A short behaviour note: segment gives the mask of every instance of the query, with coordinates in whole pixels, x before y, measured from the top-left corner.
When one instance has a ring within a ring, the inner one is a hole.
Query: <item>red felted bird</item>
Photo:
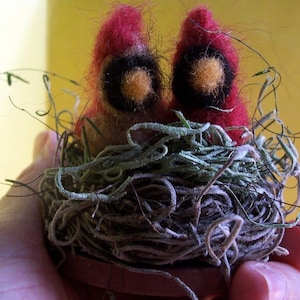
[[[249,120],[246,108],[244,104],[239,97],[239,91],[237,86],[236,77],[238,69],[238,58],[229,36],[225,34],[214,20],[210,11],[203,7],[200,7],[193,10],[189,13],[182,26],[180,39],[178,43],[173,63],[173,80],[172,85],[174,97],[173,106],[177,109],[181,110],[187,119],[201,123],[207,123],[216,124],[221,126],[225,129],[230,127],[241,126],[249,126]],[[241,144],[244,140],[241,136],[244,130],[233,129],[226,131],[229,135],[237,144]]]
[[[84,129],[90,151],[95,155],[107,145],[121,144],[126,143],[126,132],[129,127],[138,122],[153,121],[162,121],[166,106],[161,99],[161,75],[156,59],[148,48],[146,39],[143,33],[142,15],[139,9],[126,5],[119,5],[112,14],[102,26],[97,34],[89,77],[91,105],[85,113],[76,124],[75,132],[82,140],[83,136],[82,130]],[[133,136],[137,141],[145,139],[141,131],[138,136]]]
[[[91,104],[88,110],[76,124],[75,133],[82,139],[84,129],[90,152],[95,155],[107,145],[121,144],[126,143],[126,130],[135,123],[148,121],[165,123],[175,120],[175,115],[169,111],[176,109],[182,111],[187,119],[201,123],[208,122],[219,125],[226,129],[230,137],[239,145],[243,142],[242,134],[244,130],[232,128],[238,126],[249,126],[249,121],[246,108],[240,99],[236,79],[238,68],[238,58],[229,36],[223,33],[218,24],[214,21],[211,12],[203,7],[196,8],[189,13],[182,26],[180,39],[178,43],[173,62],[173,79],[172,83],[173,99],[161,99],[161,76],[157,60],[148,47],[148,42],[143,33],[142,16],[141,11],[137,8],[126,5],[119,5],[98,32],[89,76]],[[147,139],[147,134],[141,133],[133,138],[139,141]]]

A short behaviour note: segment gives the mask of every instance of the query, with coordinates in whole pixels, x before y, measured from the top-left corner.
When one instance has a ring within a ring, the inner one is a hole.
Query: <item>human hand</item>
[[[60,276],[49,256],[45,246],[43,234],[43,223],[41,203],[40,198],[27,188],[14,185],[0,203],[0,299],[50,299],[93,299],[93,288],[89,289]],[[56,150],[56,134],[48,132],[42,132],[36,139],[34,151],[34,162],[22,172],[18,179],[19,182],[28,183],[32,189],[38,190],[38,179],[45,169],[50,167]]]
[[[104,290],[71,280],[60,274],[52,262],[45,246],[43,234],[43,222],[40,198],[25,187],[14,186],[0,202],[0,299],[52,299],[81,299],[109,299]],[[263,300],[268,299],[272,300],[281,299],[289,300],[298,299],[297,291],[299,287],[300,277],[300,260],[297,255],[300,251],[300,228],[287,229],[283,244],[290,252],[290,256],[277,258],[277,261],[267,262],[247,262],[239,268],[233,278],[229,293],[229,300],[246,300],[250,299]],[[45,169],[51,167],[51,163],[56,151],[56,134],[43,131],[37,138],[35,143],[34,162],[19,175],[18,181],[25,183],[30,183],[30,188],[38,190],[38,179]],[[148,299],[145,297],[116,295],[116,300],[137,299]],[[215,289],[216,295],[222,290],[216,283]],[[214,299],[214,296],[208,295],[202,299]],[[211,287],[214,283],[206,283]],[[205,278],[198,279],[203,281]]]

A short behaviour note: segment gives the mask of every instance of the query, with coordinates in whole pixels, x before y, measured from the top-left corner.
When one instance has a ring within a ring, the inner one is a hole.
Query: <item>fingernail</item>
[[[262,276],[263,276],[268,286],[269,291],[269,295],[268,299],[277,300],[282,300],[286,299],[287,289],[287,284],[285,276],[278,270],[277,269],[273,269],[270,265],[263,263],[258,263],[253,265],[253,270],[254,270]]]

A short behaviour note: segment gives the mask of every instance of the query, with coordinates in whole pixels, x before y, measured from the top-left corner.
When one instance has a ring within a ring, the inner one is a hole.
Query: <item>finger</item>
[[[300,248],[300,226],[299,228],[298,226],[293,228],[285,230],[285,234],[282,243],[280,245],[289,250],[289,255],[285,256],[274,256],[273,259],[274,260],[286,263],[291,265],[300,271],[300,262],[299,258]]]
[[[39,133],[34,142],[33,157],[33,162],[25,169],[21,173],[18,177],[16,181],[21,182],[25,184],[32,189],[37,191],[40,177],[45,169],[51,167],[55,162],[55,155],[57,147],[57,143],[58,139],[56,133],[51,131],[44,131]],[[17,195],[28,194],[28,188],[23,188],[15,184],[10,190],[7,195],[13,195],[13,193],[17,193]],[[27,189],[27,192],[24,191]]]
[[[57,146],[58,134],[52,131],[44,131],[37,135],[34,143],[33,158],[35,160],[41,157],[46,160],[47,164],[52,163],[53,158],[52,154],[56,151]]]
[[[239,268],[234,276],[230,289],[230,300],[254,300],[252,299],[260,300],[265,300],[269,299],[271,300],[298,299],[299,293],[299,288],[300,272],[293,267],[283,263],[277,262],[246,262]]]
[[[34,161],[20,175],[17,180],[20,184],[14,184],[12,187],[0,202],[0,224],[1,228],[0,239],[5,239],[5,241],[1,242],[1,253],[4,254],[4,249],[20,249],[17,247],[10,247],[17,241],[19,243],[31,241],[33,243],[43,243],[42,230],[42,221],[41,204],[40,199],[37,193],[39,182],[45,169],[51,166],[51,163],[55,154],[56,144],[56,137],[55,133],[49,132],[42,132],[37,137],[34,146]],[[40,227],[40,231],[36,229]]]

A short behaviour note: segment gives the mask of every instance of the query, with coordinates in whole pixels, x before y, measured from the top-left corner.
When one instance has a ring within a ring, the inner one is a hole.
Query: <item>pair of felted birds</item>
[[[172,81],[169,96],[164,97],[162,80],[162,76],[157,58],[149,48],[149,42],[143,28],[142,13],[140,9],[127,5],[118,5],[102,25],[97,35],[89,76],[90,106],[76,123],[75,132],[79,138],[83,138],[83,127],[91,154],[95,155],[107,145],[116,145],[126,143],[126,132],[133,124],[141,122],[153,122],[166,123],[173,122],[176,117],[172,110],[180,110],[188,120],[203,123],[207,122],[221,126],[228,131],[228,135],[239,145],[244,142],[242,126],[249,126],[249,119],[246,107],[239,95],[236,76],[238,71],[238,57],[230,37],[222,31],[218,23],[214,20],[210,11],[204,7],[198,7],[189,12],[182,25],[172,64]],[[142,133],[134,138],[140,141],[147,139],[147,135]]]

